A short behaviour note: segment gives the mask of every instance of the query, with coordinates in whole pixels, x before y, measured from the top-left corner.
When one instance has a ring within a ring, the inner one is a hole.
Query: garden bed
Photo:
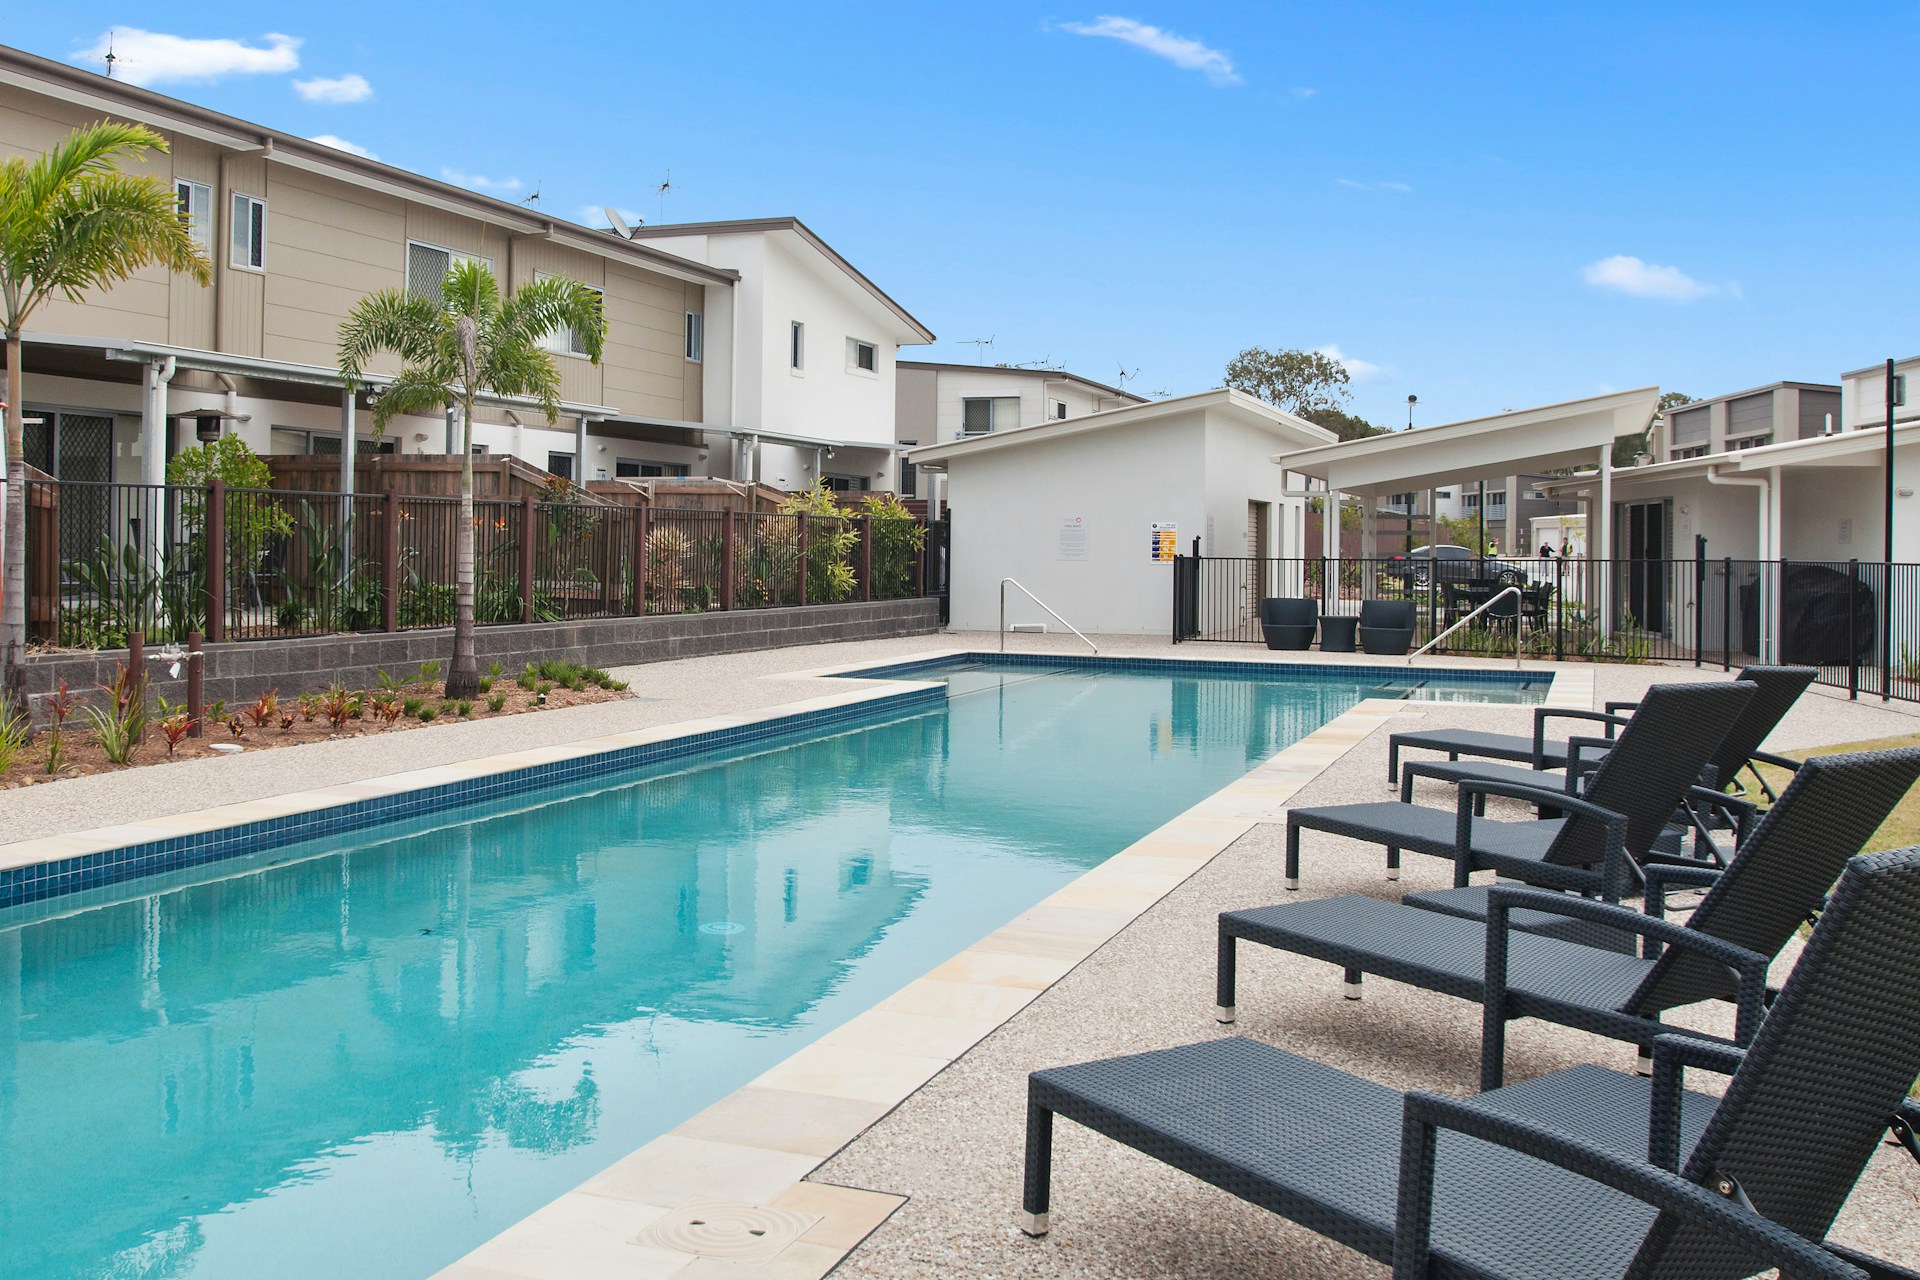
[[[83,707],[106,713],[117,703],[113,690],[72,691],[72,706],[60,731],[44,726],[8,760],[6,744],[0,740],[0,790],[69,778],[230,753],[216,749],[236,745],[246,752],[406,731],[440,724],[489,719],[628,698],[627,687],[598,669],[550,661],[511,676],[494,667],[481,679],[483,693],[468,703],[448,701],[436,662],[408,677],[384,676],[375,688],[356,690],[340,688],[280,700],[276,691],[263,691],[250,704],[210,704],[200,737],[181,736],[182,719],[166,725],[168,711],[184,719],[185,712],[164,703],[151,709],[141,739],[116,764],[97,722]]]

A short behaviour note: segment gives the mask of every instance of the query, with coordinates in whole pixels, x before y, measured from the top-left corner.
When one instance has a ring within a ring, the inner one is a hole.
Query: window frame
[[[868,376],[877,377],[879,372],[879,343],[850,336],[847,339],[847,372]],[[862,350],[871,354],[871,365],[862,365],[859,358]]]
[[[704,363],[704,313],[700,311],[688,310],[685,313],[685,360],[691,363]]]
[[[1053,421],[1063,421],[1068,419],[1068,406],[1066,400],[1050,399],[1048,418]]]
[[[541,337],[540,342],[541,348],[549,353],[575,359],[591,360],[590,354],[575,347],[576,335],[572,327],[567,327],[563,335],[558,329]],[[606,291],[604,286],[597,286],[576,280],[581,287],[593,293],[600,300],[604,316]],[[535,281],[559,277],[561,273],[535,271]]]
[[[175,177],[174,182],[176,205],[193,241],[210,260],[214,256],[213,244],[216,230],[213,203],[213,188],[208,184],[184,177]],[[196,192],[204,196],[203,219],[196,226],[191,209],[193,196]]]
[[[405,242],[406,260],[403,264],[403,286],[411,290],[409,279],[411,275],[410,264],[413,249],[417,247],[447,255],[448,259],[446,270],[450,271],[458,262],[471,261],[484,264],[491,273],[495,268],[495,261],[491,256],[462,250],[409,236]]]
[[[229,268],[261,274],[266,274],[265,255],[268,203],[266,199],[238,190],[230,192]],[[245,224],[249,234],[246,260],[240,260],[241,246],[239,239],[244,208]],[[257,240],[251,235],[256,223],[254,211],[258,209],[258,231]]]
[[[1019,427],[1020,397],[1016,396],[970,396],[962,398],[962,418],[960,426],[960,438],[973,438]],[[989,426],[983,431],[970,431],[967,425],[967,405],[983,402],[990,406],[987,412]],[[998,420],[998,414],[991,406],[1010,402],[1013,406],[1013,422],[1003,427]]]
[[[800,321],[790,321],[789,362],[790,373],[803,377],[805,370],[805,323]]]

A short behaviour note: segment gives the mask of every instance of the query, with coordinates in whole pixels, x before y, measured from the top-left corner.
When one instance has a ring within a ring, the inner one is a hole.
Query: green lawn
[[[1872,852],[1920,844],[1920,787],[1908,793],[1866,844],[1862,852]],[[1920,734],[1915,734],[1818,748],[1807,752],[1780,753],[1803,759],[1813,755],[1826,755],[1907,747],[1920,746]],[[1776,791],[1786,784],[1788,776],[1783,770],[1762,767],[1762,771]]]

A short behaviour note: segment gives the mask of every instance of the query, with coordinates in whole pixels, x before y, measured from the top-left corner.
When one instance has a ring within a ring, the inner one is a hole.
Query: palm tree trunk
[[[27,708],[25,677],[26,607],[25,574],[26,493],[24,456],[22,343],[18,329],[5,333],[5,381],[0,400],[5,400],[7,484],[5,506],[4,570],[0,574],[0,680],[0,716],[10,710],[24,712]]]
[[[478,694],[478,673],[475,649],[475,528],[472,453],[472,409],[470,401],[463,405],[463,449],[459,516],[456,549],[456,612],[454,626],[454,648],[445,688],[448,700],[472,699]]]

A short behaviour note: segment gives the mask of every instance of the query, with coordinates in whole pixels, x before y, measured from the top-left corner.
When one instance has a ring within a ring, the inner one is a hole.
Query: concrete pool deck
[[[1361,704],[898,993],[446,1269],[447,1280],[684,1276],[904,1275],[1379,1275],[1369,1262],[1064,1125],[1059,1144],[1055,1236],[1037,1243],[1013,1232],[1027,1069],[1221,1034],[1210,1018],[1213,913],[1277,897],[1277,820],[1289,804],[1384,797],[1384,726],[1424,723],[1526,728],[1527,707],[1375,701]],[[818,699],[855,700],[877,682],[809,683],[822,668],[900,660],[935,648],[991,650],[995,638],[958,635],[745,654],[626,669],[636,700],[112,774],[8,793],[9,834],[68,840],[109,814],[173,829],[206,805],[288,805],[292,789],[343,794],[398,784],[394,770],[484,768],[478,757],[549,758],[609,741],[668,736],[696,721],[737,723]],[[1249,956],[1241,1033],[1255,1035],[1398,1086],[1465,1091],[1473,1079],[1478,1023],[1456,1002],[1378,983],[1356,1015],[1332,996],[1338,976],[1306,961]],[[1920,711],[1809,694],[1769,745],[1778,749],[1920,731]],[[1657,679],[1697,679],[1693,669],[1529,665],[1558,673],[1554,702],[1585,706],[1638,693]],[[1328,839],[1309,854],[1306,893],[1382,892],[1377,849]],[[1615,1061],[1619,1045],[1522,1023],[1511,1057],[1516,1078],[1577,1060]],[[1920,1255],[1920,1240],[1893,1251],[1879,1236],[1847,1234],[1875,1204],[1910,1209],[1918,1180],[1879,1159],[1837,1234],[1899,1259]],[[1102,639],[1102,652],[1126,656],[1319,661],[1243,647]],[[1398,891],[1441,885],[1441,868],[1414,858]],[[1010,651],[1086,651],[1071,639],[1016,637]],[[1432,664],[1487,669],[1511,664],[1465,661]],[[24,848],[0,846],[0,865]]]

